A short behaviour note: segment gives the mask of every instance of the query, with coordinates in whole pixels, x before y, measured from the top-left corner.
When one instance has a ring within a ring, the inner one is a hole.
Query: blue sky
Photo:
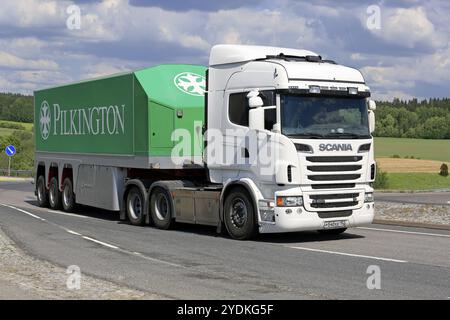
[[[450,97],[450,1],[443,0],[341,1],[324,0],[312,1],[288,0],[209,1],[203,0],[166,1],[148,0],[74,0],[2,0],[0,11],[0,91],[31,93],[35,89],[97,76],[141,68],[161,63],[186,63],[207,64],[209,51],[212,45],[221,43],[270,45],[312,50],[339,63],[361,69],[376,99]],[[67,8],[75,4],[81,9],[81,24],[79,29],[69,29],[66,24],[68,17]],[[379,19],[374,14],[371,5],[376,5],[380,12]]]

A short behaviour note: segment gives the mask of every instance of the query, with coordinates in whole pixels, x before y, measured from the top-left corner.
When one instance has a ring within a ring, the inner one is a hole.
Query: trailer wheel
[[[154,224],[157,228],[166,230],[172,228],[174,224],[173,215],[173,209],[171,201],[171,197],[169,193],[163,188],[159,187],[155,187],[151,193],[150,202],[150,207],[151,217]]]
[[[224,204],[224,219],[225,225],[231,237],[238,240],[245,240],[250,239],[256,235],[255,213],[253,204],[247,191],[242,188],[235,188],[226,198]]]
[[[38,205],[41,207],[48,207],[48,192],[46,188],[45,181],[45,177],[41,175],[38,178],[36,186],[37,196]]]
[[[61,193],[58,186],[58,181],[56,177],[54,177],[50,180],[49,193],[49,202],[50,208],[56,210],[60,209],[61,205]]]
[[[319,233],[327,235],[337,235],[343,233],[348,229],[346,228],[339,228],[341,229],[336,229],[322,230],[318,230]]]
[[[129,220],[132,225],[144,225],[144,197],[141,192],[139,188],[133,186],[128,193],[127,198],[127,206],[126,204],[127,211],[127,215]]]
[[[73,212],[75,208],[75,196],[73,192],[73,186],[72,182],[70,178],[65,178],[64,180],[62,196],[62,206],[65,212]]]

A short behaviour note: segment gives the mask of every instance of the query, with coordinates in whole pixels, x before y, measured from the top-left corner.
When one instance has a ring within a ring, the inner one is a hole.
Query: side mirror
[[[261,97],[259,97],[259,91],[257,90],[253,90],[248,93],[247,96],[250,109],[249,112],[249,128],[252,129],[259,130],[263,130],[264,128],[264,109],[261,107],[264,105],[263,101]]]
[[[259,91],[257,90],[253,90],[248,93],[247,96],[250,108],[258,108],[263,106],[264,105],[263,101],[261,97],[259,97]]]
[[[373,133],[375,130],[375,115],[374,111],[376,110],[376,105],[375,101],[371,100],[369,100],[368,103],[368,117],[369,127],[370,133]]]
[[[253,108],[249,110],[249,127],[250,129],[259,130],[264,130],[265,126],[264,123],[264,119],[265,113],[263,108],[259,107],[255,108]]]

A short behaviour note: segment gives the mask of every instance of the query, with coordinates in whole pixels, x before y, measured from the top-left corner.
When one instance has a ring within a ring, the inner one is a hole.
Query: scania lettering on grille
[[[352,151],[352,147],[351,144],[320,144],[319,146],[319,150],[322,151]]]

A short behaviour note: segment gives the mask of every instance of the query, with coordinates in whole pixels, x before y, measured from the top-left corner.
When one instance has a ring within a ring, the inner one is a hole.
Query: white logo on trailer
[[[184,72],[179,74],[174,77],[174,83],[177,88],[183,92],[195,96],[203,96],[205,92],[206,88],[206,81],[205,77],[194,73],[188,72]]]
[[[40,126],[41,136],[44,141],[48,138],[50,131],[51,121],[50,108],[48,102],[44,100],[41,105],[40,112]]]

